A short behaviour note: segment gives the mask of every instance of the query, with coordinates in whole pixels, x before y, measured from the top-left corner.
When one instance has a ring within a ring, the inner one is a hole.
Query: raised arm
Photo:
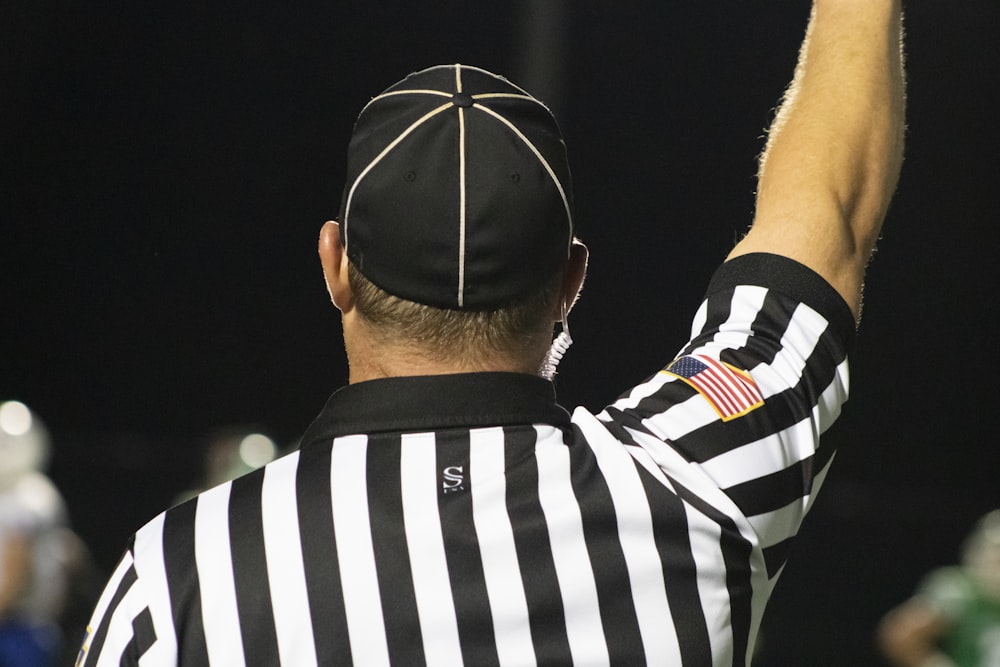
[[[857,316],[860,310],[863,276],[898,178],[903,155],[904,83],[902,56],[901,0],[814,0],[812,13],[794,77],[769,132],[766,148],[761,158],[756,213],[752,228],[730,253],[730,258],[752,252],[769,252],[791,257],[818,272],[842,295]]]

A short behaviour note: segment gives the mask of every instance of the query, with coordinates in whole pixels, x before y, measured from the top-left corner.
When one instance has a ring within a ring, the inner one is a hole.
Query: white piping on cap
[[[452,94],[432,89],[402,89],[398,90],[385,92],[371,99],[362,109],[357,116],[359,117],[364,114],[368,107],[374,103],[387,97],[408,94],[423,94],[451,98]]]
[[[460,182],[459,186],[460,194],[459,211],[460,237],[459,241],[458,274],[458,288],[457,301],[459,309],[464,306],[464,280],[465,276],[467,200],[466,191],[466,142],[464,109],[458,106],[459,126],[459,154]],[[456,92],[462,94],[461,65],[455,65]]]
[[[413,123],[374,158],[356,178],[349,191],[345,207],[344,218],[342,222],[346,249],[349,243],[348,236],[350,209],[354,194],[359,184],[365,177],[385,156],[418,127],[433,117],[453,106],[451,101],[432,110]]]
[[[459,260],[457,302],[459,307],[464,307],[467,205],[465,108],[458,107],[459,121],[460,199]],[[342,225],[346,249],[349,244],[349,217],[354,194],[361,182],[378,163],[410,134],[427,121],[452,107],[454,103],[450,101],[432,110],[414,122],[376,156],[355,179],[348,194]],[[569,227],[567,243],[567,256],[573,240],[573,219],[567,195],[561,182],[549,163],[535,145],[512,123],[495,111],[485,106],[474,103],[472,107],[488,114],[507,126],[534,154],[557,188],[563,203]],[[510,85],[523,93],[484,93],[471,96],[475,101],[500,98],[515,99],[533,102],[551,113],[547,106],[516,85],[504,79]],[[451,93],[429,89],[405,89],[383,93],[369,101],[361,111],[360,116],[376,101],[392,96],[410,94],[423,94],[447,98],[454,97]],[[462,65],[454,64],[457,94],[462,92]],[[485,70],[473,67],[464,68],[495,76]]]
[[[565,208],[570,229],[567,248],[572,247],[573,223],[571,210],[567,195],[559,179],[549,163],[534,144],[513,124],[501,115],[485,106],[475,104],[475,108],[489,114],[504,124],[521,139],[524,144],[532,151],[544,168],[557,188]],[[509,97],[520,98],[520,96],[514,95],[492,94],[491,97]],[[483,96],[473,96],[478,98]]]

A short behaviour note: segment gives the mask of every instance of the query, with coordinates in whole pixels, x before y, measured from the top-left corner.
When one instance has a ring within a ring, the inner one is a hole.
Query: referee
[[[335,392],[292,454],[160,514],[137,532],[97,603],[78,665],[606,665],[747,665],[768,599],[793,541],[835,454],[821,439],[847,401],[849,353],[860,308],[862,277],[896,182],[902,157],[903,93],[900,0],[815,0],[796,75],[771,129],[761,167],[755,223],[714,275],[681,351],[651,350],[652,375],[595,415],[579,407],[571,415],[556,403],[551,375],[570,341],[565,320],[583,282],[588,250],[574,238],[572,189],[563,141],[547,107],[507,80],[471,66],[449,65],[418,71],[377,96],[359,113],[348,152],[348,175],[338,219],[321,227],[319,250],[329,294],[342,315],[351,384]]]

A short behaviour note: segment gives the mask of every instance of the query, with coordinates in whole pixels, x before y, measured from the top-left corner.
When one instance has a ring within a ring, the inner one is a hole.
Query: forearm
[[[756,218],[751,232],[753,249],[767,249],[768,244],[821,272],[857,310],[862,273],[878,234],[898,178],[903,153],[904,83],[901,49],[901,0],[816,0],[793,80],[770,129],[760,168]]]
[[[896,181],[902,157],[904,104],[901,47],[900,0],[816,0],[793,83],[776,117],[761,164],[759,206],[767,205],[770,185],[782,185],[791,169],[804,181],[810,179],[829,188],[847,217],[858,222],[860,238],[877,236],[877,231],[863,228],[882,218]]]

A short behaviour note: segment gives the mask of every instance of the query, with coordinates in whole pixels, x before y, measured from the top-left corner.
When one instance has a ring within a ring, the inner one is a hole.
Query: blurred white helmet
[[[16,401],[7,401],[0,404],[0,490],[12,487],[22,478],[32,473],[44,470],[48,462],[50,442],[48,432],[41,420],[23,403]]]

